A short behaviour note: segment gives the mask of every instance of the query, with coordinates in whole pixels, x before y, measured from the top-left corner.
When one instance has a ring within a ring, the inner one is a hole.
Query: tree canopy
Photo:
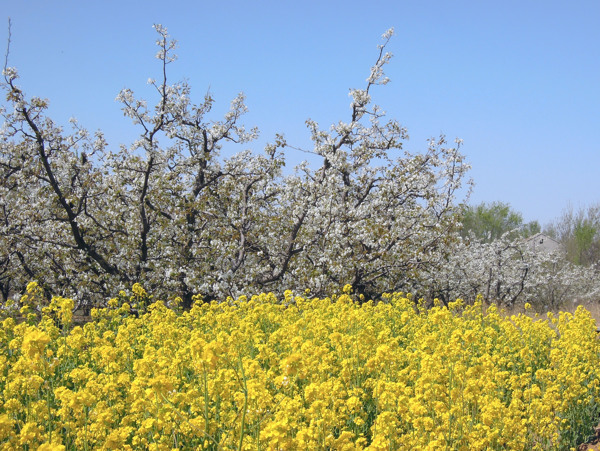
[[[473,206],[468,205],[464,207],[462,215],[462,224],[461,235],[466,238],[471,235],[485,242],[491,242],[500,238],[506,233],[511,233],[515,236],[530,236],[541,231],[541,227],[537,221],[533,221],[528,223],[524,223],[521,212],[516,211],[507,203],[497,201],[489,203],[483,203]]]
[[[563,214],[556,220],[547,226],[546,232],[562,243],[565,249],[567,259],[575,264],[587,266],[596,266],[600,261],[600,205],[592,205],[586,208],[581,208],[576,211],[570,206],[564,210]]]
[[[457,226],[456,194],[463,185],[469,167],[459,149],[460,141],[450,147],[443,136],[432,140],[422,152],[412,154],[403,148],[408,132],[395,120],[387,119],[382,109],[371,101],[371,90],[388,82],[383,69],[392,56],[385,49],[393,31],[385,33],[364,88],[351,90],[350,116],[325,129],[310,119],[306,122],[319,165],[302,164],[290,174],[284,173],[286,140],[280,134],[260,152],[242,151],[228,159],[218,156],[223,143],[249,144],[259,131],[245,128],[242,121],[246,109],[243,93],[233,100],[228,114],[217,120],[210,114],[215,101],[209,94],[195,104],[187,82],[169,83],[167,76],[176,45],[163,26],[156,24],[160,78],[150,81],[159,99],[153,107],[127,88],[118,95],[124,113],[139,131],[139,138],[130,145],[110,146],[99,131],[92,135],[74,120],[69,132],[47,116],[48,100],[28,97],[18,83],[18,70],[6,66],[2,86],[7,100],[1,112],[5,122],[0,135],[0,190],[2,194],[1,265],[0,286],[5,297],[35,279],[49,291],[72,296],[85,304],[138,281],[162,296],[180,296],[188,308],[197,292],[208,298],[234,296],[243,292],[308,288],[318,295],[348,283],[367,295],[403,288],[419,269],[437,264],[439,250],[453,239]]]
[[[4,300],[24,291],[29,281],[35,281],[48,293],[75,298],[81,308],[103,303],[115,293],[139,283],[156,296],[166,300],[180,298],[188,309],[196,298],[223,300],[247,293],[293,290],[323,296],[349,284],[362,299],[379,298],[383,292],[405,291],[447,302],[454,297],[483,295],[487,301],[513,304],[526,299],[555,304],[577,294],[592,298],[600,292],[595,266],[599,227],[596,214],[557,223],[551,232],[561,240],[571,236],[570,261],[560,252],[545,255],[528,249],[522,238],[540,231],[538,222],[524,224],[521,214],[502,202],[466,207],[469,167],[461,150],[461,139],[449,144],[444,136],[433,139],[417,153],[406,150],[407,130],[372,101],[372,91],[389,82],[384,71],[392,56],[385,50],[393,30],[385,33],[363,87],[350,90],[350,113],[327,128],[308,118],[306,123],[315,159],[285,171],[286,149],[293,147],[281,133],[262,149],[248,150],[258,135],[258,129],[244,127],[243,118],[247,110],[243,93],[232,100],[229,111],[220,119],[212,113],[215,100],[209,93],[195,101],[188,82],[168,82],[169,66],[175,62],[175,43],[162,25],[156,25],[159,78],[149,80],[156,102],[152,105],[129,89],[122,89],[117,98],[139,136],[131,145],[110,145],[100,131],[93,134],[74,120],[65,128],[48,117],[48,99],[26,96],[15,68],[5,66],[0,86],[6,97],[0,109],[4,124],[0,130],[0,291]],[[219,155],[223,145],[245,146],[230,158]]]

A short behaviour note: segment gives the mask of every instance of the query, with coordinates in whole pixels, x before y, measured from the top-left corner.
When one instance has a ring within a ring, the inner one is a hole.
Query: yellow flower
[[[14,421],[10,418],[8,414],[0,414],[0,440],[5,440],[14,434]]]
[[[43,352],[46,346],[51,340],[50,336],[43,331],[39,330],[35,328],[30,328],[24,337],[22,347],[22,352],[30,358],[35,359],[39,357]]]
[[[65,446],[60,444],[48,443],[46,442],[38,447],[36,451],[65,451],[66,447]]]
[[[64,442],[77,449],[255,449],[428,449],[505,449],[568,448],[578,445],[577,433],[592,425],[596,399],[600,399],[600,347],[593,318],[583,309],[542,320],[523,315],[506,316],[497,309],[458,300],[448,308],[441,304],[429,309],[403,294],[389,293],[383,302],[353,303],[349,285],[339,297],[306,299],[300,295],[285,303],[271,293],[239,298],[229,303],[197,303],[187,312],[169,310],[164,302],[155,302],[136,317],[128,314],[130,297],[119,295],[108,309],[97,309],[92,323],[61,331],[46,315],[37,326],[5,320],[0,331],[0,344],[6,351],[0,358],[4,403],[0,405],[0,440],[5,448],[60,449]],[[45,314],[56,312],[64,323],[72,304],[54,297]],[[134,286],[134,294],[150,299],[141,286]]]
[[[143,287],[139,283],[135,283],[132,288],[132,291],[136,297],[141,298],[146,296],[147,294]]]
[[[31,445],[35,444],[38,440],[40,436],[41,431],[39,426],[31,422],[27,422],[21,429],[18,440],[20,445],[25,446]]]

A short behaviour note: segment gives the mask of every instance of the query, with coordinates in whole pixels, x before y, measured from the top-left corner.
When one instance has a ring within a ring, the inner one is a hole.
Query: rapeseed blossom
[[[337,449],[342,450],[433,449],[569,449],[585,439],[600,413],[600,347],[593,318],[583,308],[543,319],[520,315],[509,316],[478,302],[471,306],[460,300],[428,309],[401,293],[385,295],[380,302],[359,302],[347,285],[339,296],[321,299],[287,293],[282,303],[271,293],[222,302],[198,303],[184,313],[152,299],[137,283],[131,296],[123,292],[108,302],[108,308],[93,311],[94,320],[82,326],[71,326],[73,301],[56,297],[43,310],[37,322],[22,322],[7,318],[0,325],[0,449],[76,450],[81,449]],[[39,294],[33,285],[26,299]]]

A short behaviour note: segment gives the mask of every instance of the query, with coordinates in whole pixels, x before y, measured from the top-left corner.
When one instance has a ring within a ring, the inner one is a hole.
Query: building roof
[[[525,242],[532,250],[541,250],[551,252],[557,250],[561,248],[561,243],[549,236],[543,233],[538,233],[526,239]]]

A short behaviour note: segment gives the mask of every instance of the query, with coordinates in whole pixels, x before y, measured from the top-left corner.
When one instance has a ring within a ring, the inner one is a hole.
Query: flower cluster
[[[493,306],[485,309],[479,301],[470,307],[460,300],[428,309],[400,293],[385,295],[380,302],[358,303],[348,285],[339,296],[321,299],[287,293],[282,303],[272,293],[218,303],[196,303],[190,311],[179,313],[161,301],[145,304],[151,298],[137,283],[132,297],[123,293],[108,302],[108,308],[91,311],[94,319],[82,327],[70,325],[69,300],[54,299],[38,319],[19,322],[7,317],[0,326],[0,448],[5,449],[229,449],[558,449],[572,447],[586,435],[600,411],[600,347],[593,318],[584,310],[541,318],[505,315]],[[132,303],[140,309],[133,314]]]

